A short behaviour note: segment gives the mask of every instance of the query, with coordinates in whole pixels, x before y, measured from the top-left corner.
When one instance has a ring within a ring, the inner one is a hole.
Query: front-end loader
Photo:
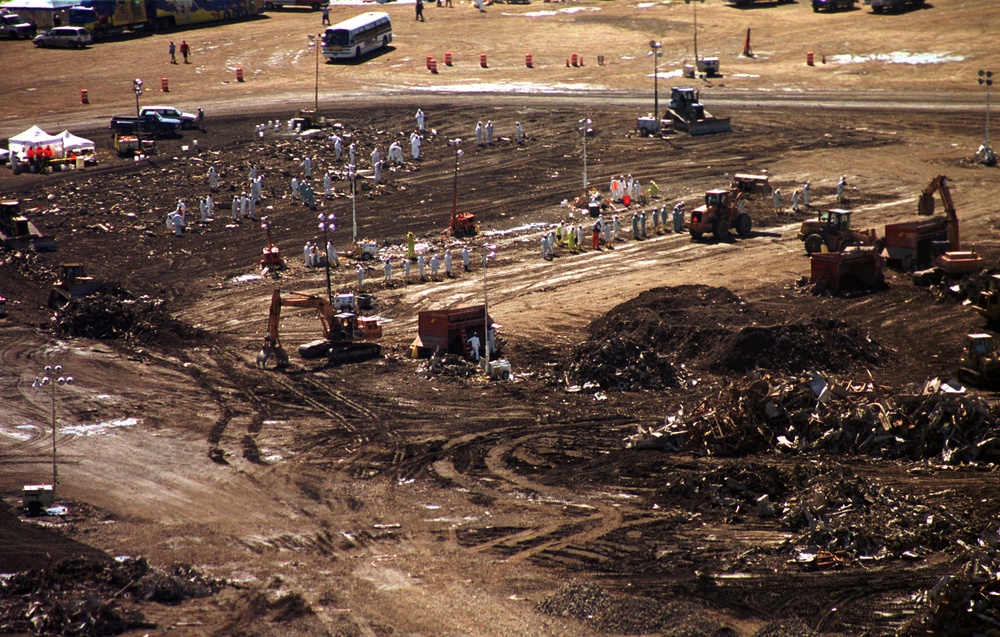
[[[748,213],[740,211],[739,200],[745,196],[735,189],[714,189],[705,193],[705,204],[692,210],[688,228],[690,235],[695,239],[700,239],[704,234],[711,233],[720,241],[727,240],[730,236],[730,228],[735,228],[739,236],[744,238],[750,236],[752,229],[752,219]]]
[[[799,240],[803,241],[806,252],[811,255],[822,251],[825,246],[827,252],[841,252],[848,245],[870,246],[876,244],[877,236],[875,229],[856,230],[851,227],[851,212],[843,209],[832,209],[819,212],[817,219],[802,221],[798,236]]]

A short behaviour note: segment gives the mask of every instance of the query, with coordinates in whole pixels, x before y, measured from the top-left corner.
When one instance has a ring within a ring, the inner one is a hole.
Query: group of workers
[[[634,210],[631,217],[632,239],[637,241],[647,238],[650,234],[657,235],[662,233],[683,232],[684,210],[684,202],[677,202],[669,214],[666,205],[653,208],[651,212],[653,230],[649,230],[646,210]],[[580,222],[574,224],[571,219],[569,224],[562,220],[555,228],[541,235],[541,256],[548,261],[555,257],[555,247],[565,247],[571,254],[585,250],[584,224]],[[603,246],[611,247],[614,241],[623,240],[621,222],[618,214],[613,214],[610,222],[604,220],[604,216],[600,214],[590,223],[591,249],[598,250]]]
[[[475,136],[477,145],[481,147],[494,145],[494,125],[492,120],[487,120],[485,125],[480,121],[477,122],[475,129]],[[525,134],[522,126],[518,120],[515,124],[515,140],[517,144],[523,144],[525,139]]]

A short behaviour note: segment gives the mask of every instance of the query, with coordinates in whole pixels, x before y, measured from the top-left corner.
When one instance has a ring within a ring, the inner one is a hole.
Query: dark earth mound
[[[852,369],[859,365],[874,366],[885,360],[888,354],[860,330],[845,321],[810,317],[798,323],[776,323],[763,311],[726,289],[701,285],[688,285],[652,289],[617,307],[591,325],[588,338],[576,348],[567,372],[576,383],[595,383],[604,389],[637,390],[676,386],[679,378],[696,371],[721,374],[744,373],[756,368],[795,373],[816,369],[839,372]]]

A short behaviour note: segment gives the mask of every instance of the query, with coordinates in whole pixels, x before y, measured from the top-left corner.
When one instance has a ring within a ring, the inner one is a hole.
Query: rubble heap
[[[975,546],[959,541],[964,553],[954,561],[958,564],[957,572],[941,577],[935,585],[923,593],[924,609],[909,622],[899,633],[904,637],[915,637],[925,635],[964,636],[969,635],[994,635],[1000,625],[1000,603],[996,602],[1000,594],[1000,535],[995,527],[982,532]]]
[[[195,334],[191,328],[171,317],[165,309],[163,300],[146,296],[135,298],[120,286],[99,291],[93,295],[72,300],[55,314],[53,321],[56,332],[63,337],[80,337],[102,339],[119,339],[144,343],[155,341],[165,334],[172,336],[190,337]]]
[[[890,397],[878,396],[873,382],[840,384],[814,372],[810,377],[784,378],[754,372],[697,404],[694,408],[668,417],[663,427],[653,430],[643,429],[623,441],[626,447],[659,449],[718,455],[742,455],[776,449],[787,452],[822,451],[837,454],[862,454],[886,458],[937,459],[947,464],[1000,460],[1000,441],[994,434],[1000,422],[985,399],[975,394],[942,391],[942,383],[936,379],[926,383],[922,390]]]
[[[58,562],[48,568],[19,573],[0,581],[0,633],[64,634],[83,635],[115,635],[134,629],[155,628],[138,610],[123,608],[119,603],[149,601],[175,605],[188,598],[206,597],[221,589],[221,582],[205,578],[189,566],[175,566],[169,572],[150,567],[144,558],[130,558],[119,561],[97,561],[85,558],[73,558]]]
[[[725,510],[727,523],[736,523],[748,517],[771,521],[791,534],[776,550],[793,564],[808,570],[843,567],[858,562],[870,565],[881,560],[910,559],[946,549],[967,536],[968,521],[943,506],[925,504],[922,500],[859,475],[844,465],[822,462],[777,467],[764,463],[740,460],[709,471],[676,478],[653,498],[665,502],[680,496],[693,503]]]
[[[795,324],[774,324],[767,314],[726,289],[701,285],[654,288],[616,307],[590,326],[587,340],[577,346],[567,370],[568,375],[576,384],[595,383],[603,389],[638,390],[676,386],[679,378],[698,368],[722,374],[741,373],[757,368],[797,373],[816,368],[832,371],[846,371],[861,365],[876,365],[887,359],[888,353],[857,329],[844,321],[814,318]]]
[[[641,634],[654,633],[666,636],[687,636],[702,635],[709,637],[735,634],[731,628],[722,626],[704,618],[696,624],[690,624],[683,619],[693,616],[695,612],[691,608],[676,602],[638,598],[634,596],[613,594],[597,585],[578,582],[573,582],[565,585],[537,605],[541,612],[549,615],[575,618],[592,626],[600,632],[620,634]]]

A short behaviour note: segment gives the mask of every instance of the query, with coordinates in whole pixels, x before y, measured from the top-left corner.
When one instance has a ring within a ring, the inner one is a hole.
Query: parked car
[[[812,7],[814,12],[818,12],[822,10],[829,11],[836,11],[841,9],[848,10],[853,10],[856,0],[812,0]]]
[[[32,26],[17,15],[9,12],[6,9],[0,15],[0,34],[12,39],[17,38],[29,38],[32,31]]]
[[[80,27],[56,27],[36,37],[33,41],[36,46],[41,47],[57,47],[82,48],[92,42],[92,37],[90,32],[86,28]]]
[[[141,109],[140,116],[144,116],[148,113],[156,113],[165,118],[179,120],[183,129],[190,129],[196,127],[198,118],[196,114],[181,112],[177,108],[169,106],[146,106]]]

